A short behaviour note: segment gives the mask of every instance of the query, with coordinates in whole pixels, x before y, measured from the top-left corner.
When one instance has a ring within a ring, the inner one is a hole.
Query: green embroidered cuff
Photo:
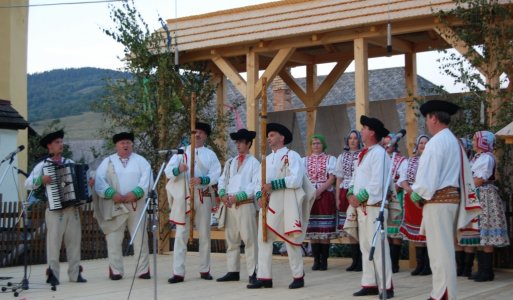
[[[224,197],[226,194],[226,193],[225,189],[221,189],[218,194],[219,194],[220,197]]]
[[[414,202],[417,203],[421,201],[422,200],[424,199],[420,196],[420,195],[415,192],[414,192],[410,195],[410,199]]]
[[[112,199],[112,198],[116,192],[112,187],[107,188],[104,194],[105,199]]]
[[[260,199],[262,196],[262,192],[260,191],[258,191],[255,195],[256,200]]]
[[[202,176],[201,178],[200,176],[201,184],[202,185],[208,185],[210,182],[210,178],[207,176]]]
[[[172,172],[175,177],[179,175],[180,173],[179,167],[175,167],[177,168],[173,168]]]
[[[39,176],[33,179],[33,185],[36,186],[41,186],[42,184],[42,176]]]
[[[367,193],[366,189],[362,189],[358,194],[357,196],[356,194],[356,197],[360,203],[364,202],[368,200],[369,196],[368,191]]]
[[[348,190],[347,195],[348,196],[354,195],[354,186],[350,186]]]
[[[243,201],[248,199],[248,197],[246,193],[247,192],[242,191],[242,192],[237,193],[236,197],[237,201]]]
[[[282,179],[271,180],[272,190],[276,190],[285,189],[286,187],[286,186],[284,178],[280,178]]]
[[[140,187],[137,187],[132,190],[132,191],[136,197],[138,199],[142,198],[144,194],[144,190]]]

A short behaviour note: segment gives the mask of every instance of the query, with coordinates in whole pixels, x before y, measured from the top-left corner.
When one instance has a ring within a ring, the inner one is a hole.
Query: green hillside
[[[115,79],[129,76],[125,73],[113,70],[94,68],[79,68],[77,69],[60,69],[31,74],[28,75],[28,107],[29,121],[32,122],[43,120],[60,118],[77,115],[91,111],[91,103],[99,99],[105,95],[105,79]]]

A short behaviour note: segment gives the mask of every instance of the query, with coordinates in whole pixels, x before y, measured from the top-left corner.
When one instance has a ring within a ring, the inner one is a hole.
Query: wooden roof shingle
[[[0,99],[0,129],[11,129],[15,130],[24,129],[28,127],[28,123],[12,106],[10,101]]]

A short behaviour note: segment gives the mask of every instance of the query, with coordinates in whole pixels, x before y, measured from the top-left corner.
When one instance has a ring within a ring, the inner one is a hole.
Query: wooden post
[[[413,155],[413,150],[418,132],[418,121],[417,114],[418,110],[416,107],[414,99],[417,95],[417,84],[416,61],[416,53],[405,53],[405,80],[407,96],[406,105],[406,129],[407,131],[406,142],[407,149],[409,157]],[[409,267],[413,269],[416,265],[416,258],[414,254],[415,252],[415,247],[414,243],[409,243]]]
[[[406,107],[406,129],[407,131],[406,144],[409,156],[413,156],[413,150],[418,132],[418,124],[417,111],[414,99],[417,95],[417,84],[416,61],[416,53],[405,53],[405,79],[407,96]]]
[[[266,138],[267,114],[267,89],[265,88],[267,85],[267,78],[263,76],[262,81],[262,96],[261,113],[260,115],[261,119],[260,123],[261,127],[260,129],[261,133],[261,168],[261,185],[263,186],[266,182],[266,145],[267,147]],[[263,241],[267,243],[267,208],[268,196],[266,193],[262,193],[261,203],[262,205],[262,227]]]
[[[258,80],[259,74],[259,63],[258,54],[252,49],[250,49],[247,54],[246,61],[247,76],[246,87],[246,109],[247,117],[246,126],[248,130],[254,131],[258,131],[257,114],[258,108],[256,96],[256,84]],[[250,150],[251,154],[258,156],[258,147],[252,147]],[[259,141],[255,140],[255,144],[258,144]]]
[[[196,94],[194,91],[191,96],[191,142],[190,147],[191,151],[190,156],[190,170],[189,185],[191,180],[195,177],[195,156],[196,150],[195,152],[196,139],[195,134],[196,136]],[[195,211],[194,203],[195,199],[195,186],[190,186],[190,214],[189,243],[193,242],[194,225]]]
[[[368,97],[368,45],[367,41],[363,38],[358,38],[354,40],[355,71],[355,100],[356,122],[356,129],[361,130],[361,125],[359,122],[360,116],[364,115],[368,115],[370,111],[370,107]]]
[[[223,118],[224,116],[225,109],[224,105],[227,98],[227,78],[221,73],[216,73],[214,76],[214,83],[216,86],[216,107],[218,118]],[[220,160],[223,164],[226,158],[227,140],[226,129],[226,125],[224,122],[221,126],[220,131],[224,134],[215,141],[215,142],[221,151],[221,155]]]
[[[307,137],[306,135],[307,154],[311,154],[311,145],[309,141],[315,130],[317,104],[316,103],[315,94],[317,86],[317,66],[314,64],[308,64],[306,67],[306,95],[308,103],[307,118]]]

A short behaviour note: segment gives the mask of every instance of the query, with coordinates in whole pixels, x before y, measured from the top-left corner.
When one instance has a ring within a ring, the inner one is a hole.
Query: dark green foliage
[[[33,122],[48,119],[55,119],[67,116],[80,114],[84,112],[91,111],[91,104],[106,95],[107,91],[106,86],[105,79],[110,79],[112,80],[130,77],[127,73],[112,70],[95,68],[80,68],[78,69],[61,69],[32,74],[28,75],[28,101],[29,121]]]
[[[152,32],[135,8],[132,1],[128,1],[118,6],[111,4],[111,17],[115,28],[102,29],[104,33],[123,45],[124,49],[123,71],[130,73],[131,77],[108,81],[108,94],[94,104],[95,110],[103,113],[111,126],[102,131],[100,135],[109,140],[113,133],[121,131],[134,131],[136,142],[134,151],[145,156],[156,169],[160,160],[155,150],[174,148],[178,147],[183,135],[190,133],[190,99],[193,91],[197,96],[196,119],[211,123],[213,128],[212,141],[220,136],[219,127],[225,120],[217,115],[213,96],[216,88],[211,84],[211,74],[205,71],[206,64],[180,65],[179,70],[174,63],[174,49],[166,47],[166,35],[164,31]],[[223,154],[213,142],[208,143],[219,154]]]

